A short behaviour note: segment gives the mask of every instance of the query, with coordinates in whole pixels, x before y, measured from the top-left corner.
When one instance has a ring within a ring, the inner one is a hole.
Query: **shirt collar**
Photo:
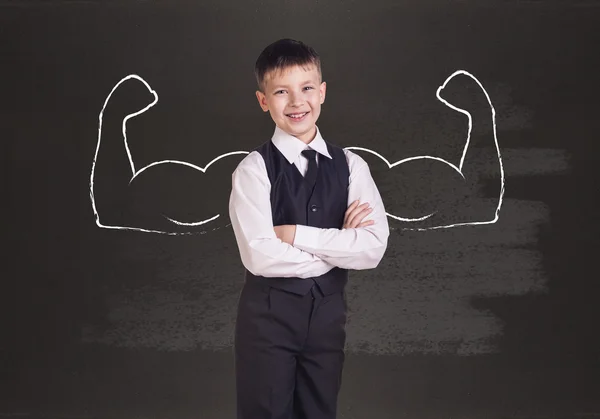
[[[308,149],[312,149],[322,155],[331,159],[327,146],[319,131],[318,127],[316,127],[316,136],[308,145],[306,144],[296,137],[292,136],[276,126],[275,131],[272,137],[272,141],[276,147],[284,156],[290,164],[295,162],[303,150]]]

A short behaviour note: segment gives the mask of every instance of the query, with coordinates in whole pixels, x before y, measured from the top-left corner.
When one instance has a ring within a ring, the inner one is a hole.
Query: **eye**
[[[315,89],[311,86],[306,86],[305,89]]]
[[[284,90],[279,90],[275,92],[275,94],[279,94],[284,92]]]

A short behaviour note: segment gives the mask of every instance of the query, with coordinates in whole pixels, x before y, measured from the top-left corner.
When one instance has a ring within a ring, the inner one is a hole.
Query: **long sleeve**
[[[232,175],[232,188],[229,204],[230,217],[243,265],[253,274],[268,277],[292,277],[307,278],[321,275],[332,269],[333,265],[310,253],[294,247],[278,239],[274,231],[270,200],[270,185],[263,158],[256,152],[252,152],[241,162]]]
[[[309,252],[338,267],[358,270],[375,268],[381,260],[385,252],[389,235],[389,228],[386,214],[380,194],[371,175],[368,165],[361,157],[349,150],[345,150],[350,172],[350,180],[348,190],[348,205],[359,198],[360,203],[368,202],[373,209],[362,221],[373,219],[376,223],[365,227],[345,229],[323,229],[297,224],[294,242],[294,247]]]

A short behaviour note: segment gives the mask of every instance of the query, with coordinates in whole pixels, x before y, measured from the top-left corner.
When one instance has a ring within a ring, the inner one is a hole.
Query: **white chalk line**
[[[99,121],[98,140],[90,177],[90,196],[95,217],[98,227],[110,229],[127,230],[173,235],[203,234],[208,231],[196,232],[170,232],[126,226],[114,226],[102,224],[96,206],[94,195],[94,177],[96,161],[100,147],[102,131],[102,120],[105,109],[113,93],[121,84],[129,79],[135,79],[143,83],[150,93],[154,96],[154,100],[148,105],[137,112],[129,114],[122,121],[122,132],[124,144],[130,164],[132,175],[129,184],[140,174],[151,167],[163,164],[177,164],[186,166],[204,173],[212,164],[221,159],[235,154],[250,154],[246,151],[236,151],[223,154],[210,161],[204,168],[187,162],[175,160],[165,160],[154,162],[136,171],[127,140],[126,125],[129,119],[145,112],[156,104],[158,100],[158,95],[148,84],[144,79],[137,75],[131,74],[119,81],[113,88],[106,99],[99,115]],[[479,86],[485,95],[491,110],[494,140],[500,167],[501,187],[498,204],[492,220],[459,223],[421,228],[402,228],[402,230],[411,230],[422,231],[471,225],[482,225],[494,223],[498,221],[505,190],[505,178],[500,149],[497,138],[496,119],[496,113],[488,93],[478,79],[465,70],[457,70],[447,78],[443,84],[436,90],[436,97],[447,106],[454,110],[464,114],[468,117],[468,132],[462,155],[458,166],[441,158],[427,155],[407,158],[391,163],[379,153],[363,147],[345,147],[345,149],[365,151],[378,157],[386,163],[390,169],[400,164],[415,160],[428,159],[439,161],[451,167],[465,179],[462,169],[470,141],[472,126],[472,115],[464,109],[454,106],[440,96],[440,92],[452,78],[462,74],[472,78]],[[218,218],[220,214],[207,219],[196,222],[182,222],[169,217],[163,214],[165,218],[177,225],[184,226],[199,226],[211,222]],[[417,218],[405,218],[385,212],[387,216],[400,221],[411,222],[423,221],[434,215],[437,211]],[[216,231],[219,227],[210,230]]]
[[[407,158],[391,163],[386,158],[372,150],[360,147],[346,147],[346,149],[353,150],[361,150],[372,154],[378,157],[386,163],[390,169],[398,165],[409,161],[423,159],[430,159],[439,161],[448,165],[460,174],[463,179],[465,179],[462,169],[470,142],[472,127],[472,116],[467,110],[454,106],[440,96],[441,90],[445,88],[449,81],[458,75],[465,75],[473,79],[479,86],[485,95],[490,107],[493,126],[493,136],[500,168],[500,178],[501,186],[498,204],[492,220],[484,221],[478,221],[435,226],[424,228],[400,228],[404,230],[425,231],[435,229],[450,228],[459,226],[492,224],[498,221],[501,207],[505,190],[505,177],[501,154],[497,138],[496,119],[496,111],[487,92],[479,80],[470,73],[464,70],[457,70],[447,78],[443,84],[439,86],[436,92],[437,99],[452,109],[464,114],[468,117],[468,128],[467,137],[458,168],[456,165],[441,158],[426,155]],[[412,222],[422,221],[437,213],[434,212],[419,218],[404,218],[385,212],[388,217],[401,221]]]
[[[98,139],[90,176],[90,197],[97,226],[101,228],[123,230],[127,230],[172,235],[180,235],[203,234],[208,231],[196,232],[171,232],[127,226],[107,225],[102,223],[96,206],[94,191],[94,180],[95,168],[101,142],[102,132],[103,115],[111,97],[121,84],[130,79],[134,79],[142,82],[155,99],[145,107],[138,111],[127,115],[122,122],[122,133],[124,146],[127,154],[132,174],[129,184],[140,174],[150,167],[166,163],[183,165],[205,173],[208,168],[214,163],[220,159],[231,155],[240,154],[249,154],[244,151],[229,152],[218,157],[209,162],[204,168],[190,163],[176,160],[166,160],[154,162],[136,171],[135,166],[127,139],[127,124],[128,120],[145,112],[152,107],[158,102],[158,95],[149,85],[144,79],[137,75],[131,74],[120,80],[113,88],[106,99],[99,115]],[[167,219],[175,224],[182,226],[199,226],[215,220],[221,216],[219,214],[204,220],[196,222],[185,222],[179,221],[162,214]],[[212,232],[220,228],[219,227],[211,229]]]

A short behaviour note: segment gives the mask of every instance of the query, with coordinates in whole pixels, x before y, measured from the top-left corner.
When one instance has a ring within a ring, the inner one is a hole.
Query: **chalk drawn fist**
[[[487,92],[474,76],[462,69],[451,74],[437,90],[436,97],[447,107],[466,116],[467,130],[460,157],[453,162],[437,156],[424,155],[408,157],[392,163],[383,156],[372,150],[360,147],[345,147],[366,157],[377,156],[370,164],[388,216],[400,224],[402,229],[423,230],[495,223],[498,219],[504,193],[504,172],[496,132],[495,110]],[[481,198],[481,179],[500,178],[488,183],[491,197]],[[444,144],[449,140],[441,131],[439,142]],[[477,143],[474,150],[471,143],[474,139]]]
[[[138,75],[129,75],[116,84],[106,99],[99,116],[98,140],[90,177],[90,196],[97,225],[102,228],[128,230],[175,235],[201,233],[214,227],[214,221],[218,219],[223,226],[229,218],[220,216],[227,211],[226,192],[214,187],[215,181],[226,177],[247,152],[243,151],[227,153],[212,159],[203,167],[185,161],[173,160],[161,160],[139,167],[140,151],[144,151],[144,144],[135,138],[135,144],[130,145],[127,135],[128,120],[146,112],[158,102],[158,94]],[[225,159],[225,165],[222,159],[233,155],[234,159]],[[211,167],[211,174],[204,173]],[[206,226],[212,222],[211,227]]]

